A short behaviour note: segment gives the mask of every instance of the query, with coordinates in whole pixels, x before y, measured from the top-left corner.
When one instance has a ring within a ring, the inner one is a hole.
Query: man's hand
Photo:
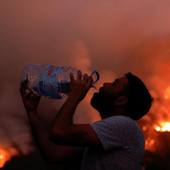
[[[83,100],[83,99],[88,91],[92,85],[93,81],[93,79],[91,76],[90,80],[87,74],[83,74],[85,75],[83,77],[81,71],[78,71],[77,74],[77,80],[75,80],[73,75],[71,72],[70,77],[71,82],[70,86],[70,90],[69,97],[73,97],[73,98],[78,100],[79,101]]]
[[[28,81],[23,81],[22,83],[21,81],[20,91],[24,105],[27,112],[34,111],[36,111],[39,104],[40,98],[40,96],[35,94],[34,94],[32,90],[27,89],[27,85]]]

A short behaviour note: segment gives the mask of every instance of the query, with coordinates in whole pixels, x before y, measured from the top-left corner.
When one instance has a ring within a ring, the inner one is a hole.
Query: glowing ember
[[[147,127],[145,126],[141,128],[143,129],[141,130],[146,131],[147,129]]]
[[[166,94],[164,96],[165,99],[169,99],[170,95],[170,88],[169,86],[166,90]]]
[[[162,122],[161,121],[160,126],[156,126],[155,129],[157,131],[164,132],[168,131],[169,133],[170,129],[170,123],[168,122]]]
[[[7,161],[5,152],[2,150],[0,150],[0,168],[1,168],[5,165],[6,161]]]
[[[156,131],[160,131],[161,129],[158,125],[155,129]]]
[[[0,155],[0,159],[3,159],[5,157],[2,155]]]
[[[154,145],[155,141],[154,139],[149,139],[151,140],[147,139],[149,140],[145,140],[145,147],[148,146],[148,147],[152,147]]]
[[[147,144],[149,143],[146,139],[145,144],[145,145],[149,145]]]
[[[2,147],[0,144],[1,149],[0,147],[0,168],[3,168],[7,161],[8,161],[13,157],[11,156],[17,155],[17,154],[16,150],[12,148],[8,148],[8,150],[2,149]]]
[[[155,142],[156,141],[152,139],[150,142],[150,143],[152,146]]]
[[[165,95],[164,97],[165,99],[169,99],[169,95]]]
[[[167,90],[167,91],[170,95],[170,86]]]

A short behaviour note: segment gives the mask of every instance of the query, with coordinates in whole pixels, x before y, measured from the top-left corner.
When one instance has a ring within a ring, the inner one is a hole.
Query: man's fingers
[[[87,84],[90,86],[92,86],[93,80],[93,78],[91,76],[88,80]]]
[[[34,92],[33,90],[27,89],[26,91],[26,95],[25,93],[24,97],[26,100],[31,99],[37,99],[41,97],[38,93]]]
[[[71,82],[74,81],[74,77],[73,73],[70,73],[70,78]]]
[[[30,97],[33,93],[33,91],[32,90],[28,90],[28,89],[24,92],[26,92],[25,99],[31,98]]]
[[[25,80],[21,82],[20,87],[20,92],[21,94],[25,94],[25,90],[27,89],[28,80]]]
[[[84,74],[82,82],[86,83],[88,80],[88,75],[86,74]]]
[[[87,83],[91,86],[91,85],[93,82],[93,78],[88,76],[87,74],[84,74],[82,79],[82,73],[79,69],[77,72],[77,80],[78,82]],[[70,76],[71,83],[73,81],[75,81],[73,73],[71,73]]]
[[[81,81],[82,77],[82,72],[79,70],[78,69],[77,76],[77,80],[80,81]]]

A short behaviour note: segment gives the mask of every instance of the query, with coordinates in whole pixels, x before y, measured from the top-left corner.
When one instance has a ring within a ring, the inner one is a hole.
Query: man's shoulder
[[[130,122],[136,124],[136,122],[132,119],[130,117],[119,115],[114,115],[116,116],[111,116],[101,120],[99,121],[103,122]]]
[[[122,129],[126,130],[137,129],[140,131],[140,127],[139,126],[134,120],[129,117],[120,115],[115,115],[117,116],[112,116],[101,120],[93,123],[91,123],[92,128],[93,127],[98,127],[107,128],[112,129],[110,128],[118,129]]]
[[[130,149],[133,144],[135,147],[136,143],[141,143],[141,148],[143,148],[144,140],[143,134],[140,128],[136,122],[132,119],[128,117],[122,116],[113,116],[101,120],[92,124],[91,125],[94,130],[98,136],[103,146],[106,150],[110,148],[114,148],[128,146]]]

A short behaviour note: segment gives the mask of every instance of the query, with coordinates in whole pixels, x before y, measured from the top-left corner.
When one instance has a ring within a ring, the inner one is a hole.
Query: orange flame
[[[166,131],[170,132],[170,123],[168,122],[160,122],[160,126],[156,126],[155,129],[157,131],[162,132],[166,132]]]
[[[0,155],[0,159],[3,159],[5,157],[2,155]]]
[[[5,151],[1,150],[0,151],[0,168],[2,168],[5,164],[8,159],[8,156]]]
[[[169,99],[170,95],[170,88],[169,86],[166,90],[166,94],[164,95],[164,99],[167,99],[165,100]]]
[[[169,99],[169,95],[165,94],[167,95],[164,95],[164,97],[165,99]]]
[[[3,166],[7,163],[6,162],[10,160],[12,156],[17,155],[18,155],[15,149],[13,148],[7,149],[9,150],[3,150],[1,147],[0,152],[0,168],[5,167]]]

